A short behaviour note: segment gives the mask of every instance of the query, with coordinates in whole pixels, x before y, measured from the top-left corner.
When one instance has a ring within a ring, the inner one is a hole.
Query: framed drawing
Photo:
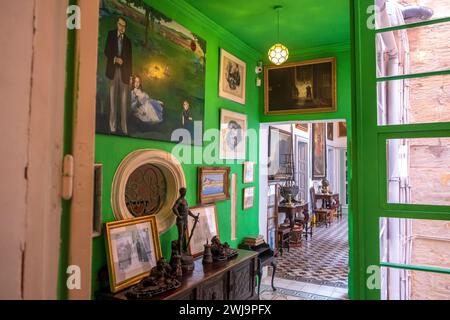
[[[327,123],[327,139],[331,141],[335,140],[334,139],[334,123]]]
[[[241,104],[245,104],[246,98],[246,63],[229,53],[223,49],[221,49],[220,69],[219,90],[219,96],[233,101]]]
[[[313,123],[312,126],[312,163],[313,161],[312,170],[312,180],[319,180],[326,177],[326,142],[325,123]]]
[[[110,284],[111,291],[116,292],[126,288],[138,282],[143,278],[149,275],[150,269],[156,265],[157,261],[162,257],[155,216],[146,216],[141,218],[112,222],[105,224],[107,255]]]
[[[269,131],[269,153],[268,172],[269,180],[280,180],[288,178],[290,176],[289,169],[289,160],[292,155],[292,136],[290,132],[284,131],[270,126]]]
[[[109,0],[100,2],[96,107],[96,132],[109,135],[117,135],[156,140],[178,142],[171,139],[172,133],[178,129],[186,129],[193,138],[194,121],[203,124],[205,100],[205,91],[206,41],[186,28],[157,10],[144,1]],[[186,137],[180,140],[185,143],[203,145],[201,139],[195,141]]]
[[[243,183],[253,183],[254,181],[254,173],[255,169],[254,167],[255,163],[253,162],[244,162],[243,167]]]
[[[338,125],[338,136],[341,137],[347,137],[347,126],[346,122],[339,122]]]
[[[215,236],[219,236],[220,237],[219,233],[217,216],[216,207],[215,205],[208,205],[206,206],[199,206],[190,208],[191,212],[195,215],[199,214],[199,220],[196,227],[189,244],[189,250],[191,255],[195,257],[202,255],[204,250],[204,246],[207,242],[211,243],[211,239]],[[187,235],[189,239],[190,236],[189,232],[192,230],[194,219],[188,218]]]
[[[212,202],[226,200],[230,198],[229,193],[229,181],[230,167],[198,167],[198,192],[199,202],[202,204],[214,203]]]
[[[334,112],[337,110],[336,103],[336,58],[326,58],[324,59],[312,60],[287,64],[280,66],[271,66],[265,67],[265,115],[290,114],[297,114],[327,112]]]
[[[221,109],[220,130],[220,159],[227,159],[246,160],[246,148],[247,126],[247,115],[245,114],[239,113],[224,109]]]
[[[254,206],[255,196],[255,187],[250,187],[248,188],[244,188],[243,191],[243,210],[249,209],[253,207]]]

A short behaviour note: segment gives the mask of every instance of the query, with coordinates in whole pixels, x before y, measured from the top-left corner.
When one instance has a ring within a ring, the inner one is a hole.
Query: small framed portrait
[[[246,63],[229,53],[223,49],[221,49],[220,69],[219,90],[219,96],[241,104],[245,104],[246,98]]]
[[[346,122],[339,122],[338,125],[338,137],[347,137],[347,126]]]
[[[313,151],[312,156],[312,164],[313,162],[312,171],[312,180],[320,180],[326,177],[326,131],[324,123],[314,123],[312,126],[312,147]]]
[[[245,114],[239,113],[224,109],[221,109],[220,132],[220,159],[246,160],[246,147],[247,125],[247,115]]]
[[[337,111],[336,94],[336,58],[328,58],[298,62],[276,66],[271,66],[265,67],[265,114],[268,115],[316,113]]]
[[[113,293],[124,289],[139,282],[140,280],[149,275],[152,267],[156,266],[157,261],[162,257],[155,215],[133,219],[111,222],[105,224],[107,255],[110,284],[110,288]]]
[[[229,181],[230,167],[198,167],[198,192],[199,202],[202,204],[207,204],[212,203],[218,201],[226,200],[230,198],[229,191]]]
[[[190,208],[191,212],[195,215],[199,215],[199,219],[191,239],[189,243],[189,247],[190,253],[193,257],[197,257],[202,255],[204,250],[204,246],[207,242],[211,243],[211,239],[215,236],[219,236],[218,222],[216,208],[217,207],[213,204],[209,205],[201,206]],[[188,239],[190,236],[190,231],[191,231],[196,220],[192,219],[188,219],[188,224],[187,233]]]
[[[331,141],[335,140],[334,139],[334,123],[327,123],[327,139]]]
[[[254,181],[255,163],[253,162],[244,162],[243,167],[243,183],[253,183]]]
[[[250,187],[248,188],[244,188],[243,191],[243,210],[246,210],[251,208],[254,206],[255,196],[255,187]]]

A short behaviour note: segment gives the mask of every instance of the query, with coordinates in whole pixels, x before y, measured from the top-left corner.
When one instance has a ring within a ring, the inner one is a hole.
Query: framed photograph
[[[333,112],[337,111],[336,98],[336,58],[326,58],[322,59],[291,63],[280,66],[269,66],[265,67],[265,115],[291,114],[298,114],[328,112]]]
[[[306,132],[308,132],[308,124],[306,123],[302,124],[296,124],[296,129]]]
[[[198,192],[199,202],[202,204],[207,204],[212,203],[218,201],[226,200],[230,198],[229,191],[229,181],[230,167],[198,167]]]
[[[331,141],[335,140],[334,139],[334,123],[327,123],[327,139]]]
[[[347,137],[347,126],[346,122],[339,122],[338,125],[338,136],[341,137]]]
[[[96,132],[101,134],[127,136],[137,138],[175,142],[171,138],[173,132],[178,129],[185,129],[192,135],[190,140],[187,133],[180,138],[181,142],[188,144],[202,145],[201,139],[194,140],[193,130],[195,121],[203,125],[205,104],[206,41],[190,30],[143,1],[106,0],[100,1],[96,106]]]
[[[221,49],[220,69],[219,90],[219,96],[233,101],[241,104],[245,104],[246,98],[246,63],[223,49]]]
[[[292,156],[292,136],[290,132],[284,131],[270,126],[269,131],[269,165],[268,172],[269,180],[280,180],[288,178],[293,173],[289,173],[289,162]]]
[[[250,187],[248,188],[244,188],[243,191],[243,210],[249,209],[253,207],[254,206],[255,196],[255,187]]]
[[[244,162],[243,167],[243,183],[253,183],[254,181],[254,177],[255,167],[254,169],[255,163],[253,162]]]
[[[212,205],[200,206],[194,207],[190,209],[194,215],[199,214],[199,220],[197,224],[191,239],[189,246],[190,253],[193,257],[197,257],[202,255],[204,250],[204,244],[211,243],[211,239],[215,236],[219,236],[218,221],[217,216],[216,207],[213,203]],[[187,234],[188,238],[191,237],[189,233],[192,229],[194,223],[194,219],[189,218],[188,221]]]
[[[326,132],[324,123],[313,123],[312,126],[312,163],[313,161],[312,170],[312,180],[319,180],[326,177]]]
[[[156,266],[157,261],[162,257],[155,215],[138,218],[107,223],[105,225],[108,266],[111,291],[114,293],[135,284],[145,277],[149,275],[152,267]]]
[[[247,125],[247,115],[245,114],[239,113],[224,109],[221,109],[220,130],[220,159],[225,159],[246,160],[246,147]]]

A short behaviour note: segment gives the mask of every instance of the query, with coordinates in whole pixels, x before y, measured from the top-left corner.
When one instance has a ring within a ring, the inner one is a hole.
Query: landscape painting
[[[212,203],[216,201],[224,200],[229,199],[229,179],[230,167],[200,167],[198,170],[198,188],[199,202],[203,204],[208,203]]]
[[[205,67],[206,41],[141,0],[101,0],[100,10],[96,108],[96,133],[166,141],[181,142],[188,144],[202,145],[201,134],[195,135],[201,138],[194,142],[194,128],[203,129],[205,98]],[[177,131],[173,138],[172,135],[176,129],[185,129]]]

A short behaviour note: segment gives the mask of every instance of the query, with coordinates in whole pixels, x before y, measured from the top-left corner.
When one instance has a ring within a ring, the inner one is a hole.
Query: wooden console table
[[[208,265],[203,265],[201,257],[195,261],[195,268],[193,272],[183,276],[181,287],[175,290],[166,292],[147,300],[254,300],[258,299],[255,289],[256,286],[255,281],[258,263],[258,252],[243,250],[238,249],[239,254],[236,258],[223,262],[218,262]],[[112,296],[113,299],[128,300],[125,294],[126,290]]]

